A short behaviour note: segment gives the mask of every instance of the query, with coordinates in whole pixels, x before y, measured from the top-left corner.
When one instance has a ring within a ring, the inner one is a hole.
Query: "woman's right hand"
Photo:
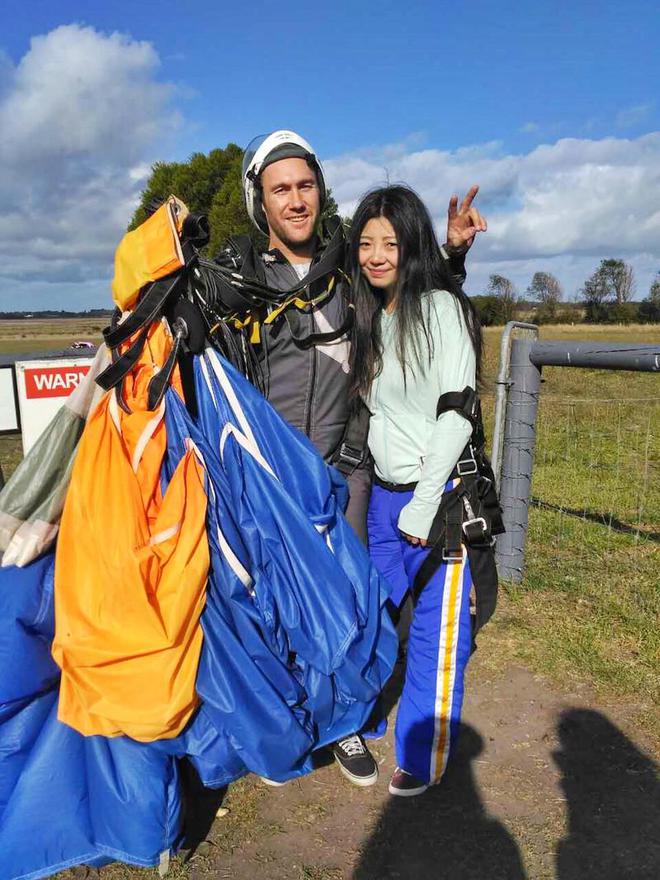
[[[459,208],[457,195],[453,195],[450,199],[448,211],[447,238],[447,244],[457,252],[464,253],[470,248],[478,231],[487,231],[487,221],[476,208],[472,207],[472,203],[478,192],[479,186],[474,184],[468,191]]]
[[[411,544],[414,546],[418,545],[422,547],[427,547],[427,540],[411,535],[401,531],[402,536]]]

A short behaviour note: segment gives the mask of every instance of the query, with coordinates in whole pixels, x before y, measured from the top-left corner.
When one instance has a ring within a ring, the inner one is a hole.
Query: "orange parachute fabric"
[[[146,411],[147,384],[171,350],[172,340],[163,323],[153,324],[140,360],[124,382],[124,399],[133,412],[123,412],[113,391],[106,393],[88,422],[79,445],[62,518],[55,566],[55,603],[56,629],[52,655],[62,670],[58,718],[85,735],[126,735],[141,741],[174,737],[182,730],[198,703],[195,682],[203,636],[199,618],[204,607],[209,555],[205,526],[206,498],[203,469],[192,445],[179,463],[164,495],[161,491],[161,467],[166,450],[165,401],[157,412]],[[180,394],[180,377],[176,369],[171,381]]]
[[[122,311],[133,308],[142,287],[179,269],[184,265],[184,260],[179,235],[188,210],[184,203],[172,195],[170,198],[137,228],[125,234],[115,253],[115,268],[112,286],[113,298],[116,304]]]

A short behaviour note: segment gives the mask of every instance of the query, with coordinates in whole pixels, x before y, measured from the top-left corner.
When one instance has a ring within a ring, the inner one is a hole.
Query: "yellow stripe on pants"
[[[452,691],[452,680],[455,670],[458,619],[461,601],[461,592],[460,588],[465,561],[465,553],[462,562],[447,563],[452,566],[447,607],[447,616],[441,627],[441,645],[444,631],[444,653],[442,658],[439,657],[439,672],[441,672],[441,695],[439,719],[439,730],[437,746],[435,754],[435,771],[433,775],[434,781],[438,780],[444,772],[447,763]]]

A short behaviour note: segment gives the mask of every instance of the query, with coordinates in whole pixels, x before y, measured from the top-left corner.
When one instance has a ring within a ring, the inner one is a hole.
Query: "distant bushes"
[[[505,310],[501,300],[496,295],[479,295],[470,297],[477,310],[482,326],[487,326],[502,325],[506,323]]]
[[[648,295],[643,301],[633,301],[636,285],[633,268],[622,259],[602,259],[600,264],[577,293],[577,300],[569,303],[563,301],[564,295],[561,284],[552,273],[541,271],[535,272],[524,297],[520,297],[513,282],[504,276],[496,274],[490,275],[486,294],[472,297],[483,326],[501,325],[516,319],[537,324],[563,324],[567,323],[614,324],[653,323],[660,322],[660,272],[658,272],[650,287]]]
[[[532,304],[522,301],[517,304],[515,319],[540,325],[585,323],[590,324],[617,324],[660,323],[660,304],[648,299],[640,302],[610,303],[564,303],[553,307],[546,304]],[[505,309],[498,297],[489,295],[479,295],[470,297],[476,308],[483,326],[500,326],[506,324]]]
[[[639,303],[638,314],[638,319],[640,323],[660,323],[660,302],[649,299],[647,299]]]

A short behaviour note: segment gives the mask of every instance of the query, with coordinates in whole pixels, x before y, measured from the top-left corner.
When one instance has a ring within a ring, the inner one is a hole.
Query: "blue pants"
[[[470,605],[472,583],[469,565],[464,549],[463,559],[442,564],[425,587],[415,608],[409,637],[405,679],[395,727],[397,765],[423,781],[433,783],[441,779],[458,732],[463,699],[465,670],[470,656],[472,643]],[[409,543],[401,534],[397,525],[399,513],[412,497],[412,492],[396,492],[374,485],[367,519],[370,554],[374,563],[392,587],[391,602],[400,606],[429,550]]]

